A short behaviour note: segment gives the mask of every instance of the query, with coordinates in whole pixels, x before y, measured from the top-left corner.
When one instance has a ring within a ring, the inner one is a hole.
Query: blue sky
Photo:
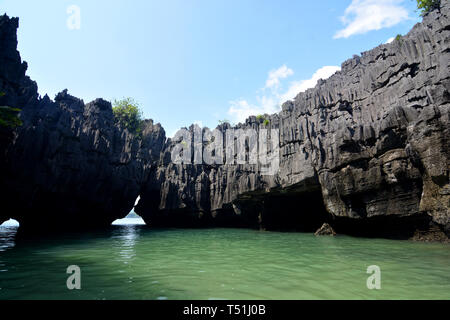
[[[279,0],[127,0],[69,0],[0,0],[0,13],[20,17],[19,47],[22,57],[29,65],[28,75],[38,83],[41,96],[47,93],[52,99],[58,91],[68,88],[70,93],[88,102],[98,97],[110,100],[115,98],[132,97],[140,102],[145,116],[161,123],[170,135],[180,128],[195,122],[214,128],[220,120],[242,121],[248,114],[273,113],[285,99],[291,99],[299,92],[313,86],[319,77],[327,77],[337,70],[344,60],[383,43],[398,34],[406,34],[420,19],[415,9],[415,0],[325,0],[321,1]],[[74,5],[80,10],[79,28],[73,28],[77,11],[68,12],[68,8]]]

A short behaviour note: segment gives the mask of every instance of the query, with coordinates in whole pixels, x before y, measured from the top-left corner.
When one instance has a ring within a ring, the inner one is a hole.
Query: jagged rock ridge
[[[21,117],[25,125],[16,131],[1,158],[4,163],[0,188],[6,210],[0,214],[0,218],[14,217],[26,225],[37,227],[45,223],[63,226],[71,224],[80,227],[90,218],[97,225],[104,225],[127,214],[139,194],[141,199],[135,211],[149,224],[155,226],[248,226],[270,229],[314,231],[327,222],[339,233],[383,236],[408,235],[419,229],[438,226],[450,235],[449,139],[450,40],[449,3],[444,3],[439,11],[430,13],[405,36],[391,44],[383,45],[343,63],[341,71],[284,105],[280,113],[270,116],[270,128],[280,129],[280,171],[274,176],[262,176],[260,167],[252,165],[215,166],[203,165],[176,165],[171,162],[170,154],[176,142],[166,139],[163,128],[148,121],[142,140],[115,126],[110,104],[102,99],[86,104],[62,91],[54,101],[38,97],[36,84],[25,76],[26,64],[20,61],[15,33],[18,20],[0,17],[0,90],[8,93],[0,99],[0,104],[24,108]],[[251,117],[239,127],[260,130],[264,125],[261,119]],[[230,127],[225,124],[217,128],[224,133]]]
[[[10,19],[4,15],[0,19],[0,90],[6,94],[0,98],[0,104],[20,108],[23,126],[17,129],[10,145],[2,150],[2,173],[0,183],[0,193],[2,197],[2,209],[0,215],[0,220],[11,217],[18,219],[23,227],[33,229],[46,228],[78,228],[110,225],[115,219],[124,217],[131,209],[140,191],[140,185],[146,180],[150,167],[158,159],[165,141],[165,134],[160,124],[155,125],[151,120],[145,122],[142,139],[137,138],[124,129],[115,126],[111,103],[98,99],[85,105],[83,101],[69,95],[66,90],[58,94],[54,102],[47,96],[39,97],[36,84],[25,75],[27,64],[21,62],[19,54],[16,50],[17,44],[16,30],[18,26],[18,19]]]
[[[449,60],[449,4],[445,3],[440,10],[430,13],[405,36],[391,44],[382,45],[343,63],[341,71],[325,81],[320,81],[316,87],[298,95],[295,100],[284,104],[281,113],[270,116],[270,126],[280,130],[280,172],[274,177],[261,176],[259,168],[248,166],[200,166],[171,164],[166,153],[142,194],[138,210],[146,220],[158,225],[191,224],[197,225],[236,220],[248,224],[271,229],[293,229],[314,231],[327,221],[340,232],[380,235],[411,234],[415,228],[427,228],[430,223],[438,224],[449,234],[450,221],[449,204]],[[263,128],[262,120],[252,117],[238,128]],[[225,135],[226,126],[220,126]]]

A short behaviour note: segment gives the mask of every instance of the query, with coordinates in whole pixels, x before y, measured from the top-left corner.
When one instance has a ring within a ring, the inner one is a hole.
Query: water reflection
[[[0,226],[0,252],[2,252],[12,248],[15,246],[15,237],[17,233],[18,227],[14,226]]]
[[[18,227],[16,226],[2,226],[4,225],[0,226],[0,253],[13,248],[15,245],[15,238],[17,231]],[[0,273],[7,272],[8,270],[6,265],[6,261],[3,261],[3,259],[0,259]]]
[[[145,221],[141,218],[122,218],[124,219],[119,219],[114,221],[112,224],[112,225],[116,226],[120,226],[137,225],[146,225]]]
[[[136,256],[135,246],[140,236],[141,227],[138,225],[122,225],[113,231],[112,238],[114,241],[114,247],[119,249],[119,253],[120,259],[118,259],[126,264]]]

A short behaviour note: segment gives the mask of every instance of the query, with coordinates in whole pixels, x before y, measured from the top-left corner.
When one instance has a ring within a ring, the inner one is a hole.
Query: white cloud
[[[294,74],[293,70],[289,69],[286,65],[284,65],[279,68],[275,70],[273,70],[269,72],[269,76],[266,82],[266,88],[277,88],[280,84],[280,79],[284,79]]]
[[[294,99],[300,92],[303,92],[310,88],[314,88],[319,80],[328,78],[336,72],[341,70],[341,68],[337,66],[324,66],[315,72],[311,78],[307,80],[298,81],[292,82],[289,88],[285,93],[281,95],[280,100],[283,102]]]
[[[346,27],[335,34],[334,39],[347,38],[353,35],[366,33],[373,30],[378,30],[391,27],[405,20],[409,19],[408,10],[402,6],[403,0],[353,0],[349,7],[345,11],[345,15],[341,19],[343,23]]]
[[[279,79],[284,79],[295,73],[284,65],[278,69],[270,72],[266,83],[266,87],[262,89],[263,94],[256,97],[256,104],[249,103],[248,100],[242,98],[230,102],[230,106],[228,113],[234,122],[244,122],[249,116],[263,114],[272,114],[279,111],[282,104],[283,103],[296,97],[301,92],[314,87],[319,79],[326,79],[336,72],[340,70],[340,67],[334,66],[325,66],[316,71],[310,79],[291,82],[289,88],[285,91],[282,90],[282,81]],[[275,72],[278,75],[287,75],[283,77],[278,76],[274,77]],[[278,79],[275,83],[273,79]],[[283,72],[279,70],[285,70]],[[266,90],[270,88],[272,90]]]
[[[233,121],[238,122],[242,122],[247,118],[252,115],[255,115],[260,113],[260,109],[259,107],[250,105],[247,100],[243,99],[238,99],[240,100],[230,101],[230,107],[228,111],[228,114],[233,117]]]
[[[263,114],[271,114],[277,112],[279,108],[278,101],[270,97],[265,96],[261,97],[257,97],[259,104],[255,105],[250,104],[247,100],[243,99],[236,100],[230,102],[230,107],[227,113],[232,117],[232,121],[237,123],[240,122],[244,122],[248,117]]]
[[[392,43],[395,39],[395,37],[392,37],[388,39],[385,44],[387,44]]]

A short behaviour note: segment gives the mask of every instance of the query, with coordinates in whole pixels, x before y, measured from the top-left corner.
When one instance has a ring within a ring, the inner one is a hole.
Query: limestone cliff
[[[142,139],[136,137],[124,129],[115,126],[111,103],[99,99],[85,105],[83,101],[69,95],[66,90],[58,94],[54,102],[45,95],[42,99],[37,92],[37,85],[25,75],[27,64],[21,62],[19,54],[16,50],[17,44],[16,30],[18,26],[18,20],[2,16],[0,20],[0,90],[6,94],[0,98],[0,104],[23,109],[20,116],[24,124],[16,130],[12,143],[2,150],[2,173],[0,183],[0,192],[2,199],[0,218],[16,218],[24,228],[72,228],[106,226],[116,219],[124,217],[133,207],[142,183],[147,180],[147,176],[153,161],[158,159],[165,140],[165,132],[159,124],[155,125],[151,120],[146,121]]]
[[[344,62],[341,71],[325,81],[320,81],[316,87],[298,95],[294,101],[286,102],[281,112],[270,117],[270,127],[280,130],[280,171],[273,177],[262,176],[259,168],[248,166],[214,166],[174,165],[167,161],[168,156],[163,157],[142,195],[138,210],[147,221],[157,225],[226,223],[250,225],[273,229],[293,229],[314,231],[328,220],[338,231],[366,235],[411,235],[415,228],[427,228],[431,221],[437,224],[450,234],[449,139],[450,33],[449,6],[447,1],[440,10],[430,13],[405,36],[393,43],[380,46]],[[258,129],[264,126],[263,121],[253,117],[237,127]],[[225,136],[226,126],[220,128]]]
[[[25,75],[26,63],[22,63],[16,48],[18,20],[0,16],[0,91],[7,93],[0,100],[0,104],[22,108],[21,118],[24,124],[14,132],[5,134],[2,144],[0,188],[3,206],[0,219],[17,218],[23,225],[38,228],[45,225],[84,227],[88,220],[90,226],[106,225],[129,212],[137,195],[142,196],[136,210],[151,226],[236,226],[305,231],[315,231],[326,222],[338,233],[383,236],[409,236],[416,231],[438,226],[450,236],[449,136],[450,76],[450,5],[446,1],[439,10],[429,14],[406,35],[390,44],[383,45],[344,62],[341,71],[285,104],[280,113],[268,116],[268,127],[279,130],[280,170],[273,176],[262,175],[259,165],[177,165],[171,162],[170,153],[177,142],[165,138],[164,129],[148,120],[142,139],[115,125],[110,103],[100,99],[87,104],[63,91],[52,101],[47,97],[39,97],[36,84]],[[237,128],[252,128],[258,131],[267,126],[262,119],[251,117]],[[218,128],[224,136],[230,125],[224,124]]]

